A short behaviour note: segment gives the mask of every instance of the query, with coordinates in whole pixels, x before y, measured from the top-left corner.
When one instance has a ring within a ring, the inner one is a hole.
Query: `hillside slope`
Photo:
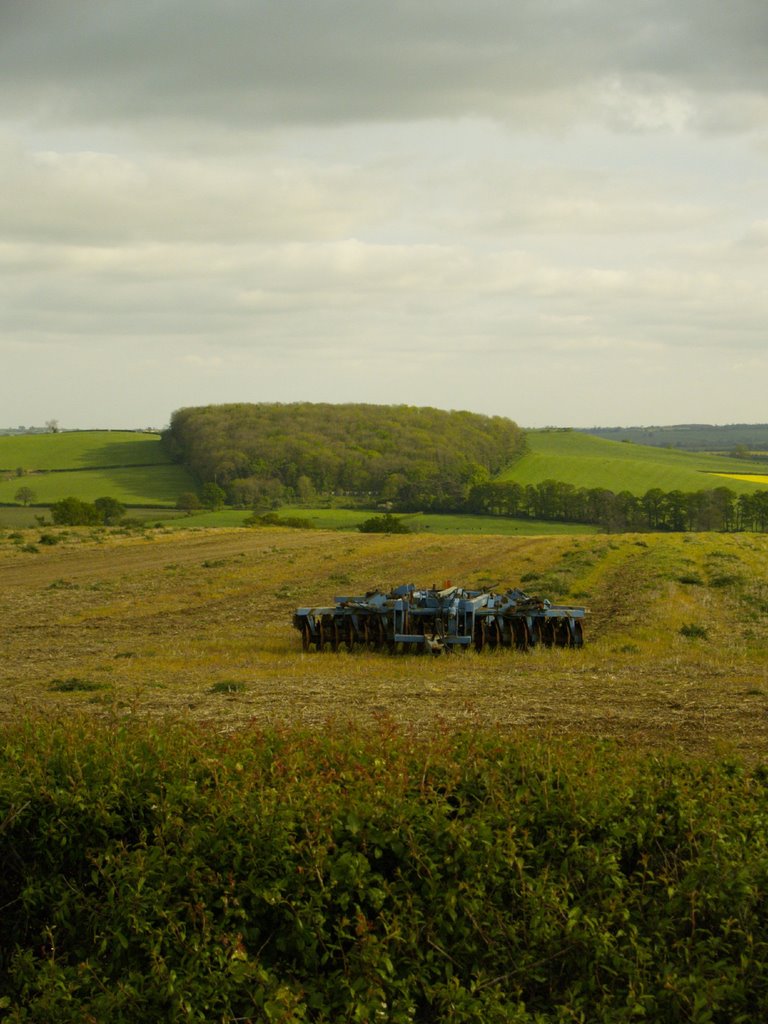
[[[688,451],[728,452],[741,446],[752,452],[768,452],[768,424],[734,424],[720,425],[698,424],[684,424],[664,426],[630,427],[596,427],[582,430],[582,432],[609,440],[622,441],[626,440],[645,445],[677,448]]]
[[[22,468],[28,471],[55,471],[167,464],[171,462],[161,443],[160,434],[130,431],[92,430],[1,437],[0,442],[0,472],[11,471]]]
[[[626,491],[638,496],[653,488],[691,492],[725,486],[737,493],[752,493],[758,489],[768,488],[768,474],[764,478],[764,483],[740,480],[723,474],[743,474],[752,467],[741,460],[711,455],[675,451],[628,443],[610,441],[572,430],[535,430],[526,433],[526,454],[499,475],[499,480],[507,480],[524,485],[553,480],[585,488],[602,488],[617,493]]]
[[[129,506],[173,506],[181,492],[195,490],[195,484],[187,470],[171,461],[158,434],[123,431],[85,431],[0,437],[0,503],[14,504],[20,487],[28,488],[34,495],[30,503],[46,505],[71,495],[88,502],[103,496],[110,496]]]

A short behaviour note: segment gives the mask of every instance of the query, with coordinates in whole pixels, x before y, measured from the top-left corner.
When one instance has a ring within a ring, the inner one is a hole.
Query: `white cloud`
[[[343,234],[362,218],[374,221],[382,218],[388,198],[386,181],[359,174],[354,167],[319,165],[308,161],[244,156],[239,162],[218,160],[215,156],[149,156],[140,153],[131,158],[97,152],[23,152],[20,147],[6,145],[0,155],[3,164],[5,188],[0,192],[0,230],[5,238],[69,241],[78,240],[85,244],[108,244],[171,239],[210,243],[256,239],[331,238]]]
[[[648,132],[665,131],[680,132],[691,126],[696,117],[696,102],[690,90],[672,87],[664,78],[660,80],[655,76],[649,76],[639,81],[632,81],[617,75],[596,86],[597,103],[603,109],[606,122],[617,130],[633,132]]]

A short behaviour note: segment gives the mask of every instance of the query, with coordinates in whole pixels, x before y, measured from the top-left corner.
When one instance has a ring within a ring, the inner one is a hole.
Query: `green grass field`
[[[413,532],[429,532],[439,534],[471,534],[512,536],[589,534],[597,532],[597,527],[582,524],[556,523],[499,517],[466,515],[426,514],[406,515],[400,516]]]
[[[0,471],[15,471],[18,467],[27,470],[45,470],[90,469],[111,466],[141,466],[165,464],[171,462],[162,446],[159,434],[124,431],[78,431],[61,433],[0,437]]]
[[[99,497],[111,496],[127,506],[145,505],[173,506],[181,492],[195,490],[194,485],[184,467],[173,464],[129,468],[100,469],[66,472],[39,472],[0,481],[0,503],[12,503],[20,487],[28,487],[35,493],[33,504],[46,505],[74,495],[84,501],[92,501]]]
[[[712,455],[687,453],[628,443],[615,442],[568,430],[538,430],[527,433],[527,452],[520,460],[500,475],[500,479],[513,481],[525,485],[554,480],[579,487],[608,489],[616,493],[626,490],[638,496],[655,487],[665,491],[680,490],[688,493],[726,485],[736,493],[753,493],[757,488],[768,487],[768,474],[762,484],[724,477],[715,474],[745,473],[745,463],[741,460]]]
[[[549,523],[536,521],[485,516],[436,514],[404,514],[397,517],[403,520],[414,533],[501,535],[505,536],[579,534],[595,533],[597,528],[580,524]],[[358,509],[301,508],[282,508],[277,515],[284,517],[296,517],[310,520],[316,528],[327,530],[355,530],[358,524],[369,518],[381,514],[375,511]],[[215,512],[204,512],[176,519],[167,525],[182,529],[198,527],[239,527],[251,515],[251,511],[226,509]]]
[[[0,503],[12,504],[20,488],[27,487],[34,493],[32,504],[45,506],[71,495],[90,502],[99,497],[110,496],[129,506],[173,506],[181,492],[196,490],[194,481],[183,467],[171,462],[163,448],[158,434],[146,434],[124,431],[89,431],[55,434],[0,437]],[[0,513],[0,525],[11,525],[4,512]]]

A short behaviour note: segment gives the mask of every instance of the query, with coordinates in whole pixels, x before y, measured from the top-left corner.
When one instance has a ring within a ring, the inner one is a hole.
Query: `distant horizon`
[[[768,421],[736,421],[719,423],[702,421],[660,423],[602,424],[594,423],[587,426],[579,426],[572,424],[550,424],[535,426],[522,424],[513,416],[506,416],[525,431],[544,430],[575,430],[579,431],[600,430],[643,430],[666,429],[709,428],[723,429],[742,427],[768,427]],[[160,433],[168,428],[169,421],[160,426],[70,426],[59,423],[55,431],[44,425],[36,425],[0,426],[0,437],[12,434],[39,433],[94,432],[112,432],[116,431]],[[361,404],[391,406],[411,403],[382,402],[378,403],[323,402],[318,404],[343,405],[348,404]],[[283,405],[306,404],[301,400],[276,403],[203,403],[202,405],[252,404],[278,404]],[[452,409],[444,411],[459,412],[478,412],[470,409]]]

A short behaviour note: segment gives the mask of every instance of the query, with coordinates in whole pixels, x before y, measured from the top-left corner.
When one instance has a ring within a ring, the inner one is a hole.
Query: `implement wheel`
[[[311,642],[311,630],[308,621],[305,620],[302,625],[301,632],[302,644],[302,648],[305,652],[309,650]]]
[[[516,649],[525,651],[529,648],[530,639],[527,624],[525,620],[520,618],[516,618],[512,620],[512,627],[515,645]]]
[[[351,618],[346,618],[344,622],[345,627],[343,639],[348,652],[352,650],[355,642],[355,629],[353,621]]]
[[[583,645],[583,628],[582,623],[578,618],[573,621],[571,645],[576,648],[581,648]]]
[[[474,640],[475,648],[478,652],[482,650],[487,641],[487,627],[485,619],[478,619],[475,625],[474,636]]]

